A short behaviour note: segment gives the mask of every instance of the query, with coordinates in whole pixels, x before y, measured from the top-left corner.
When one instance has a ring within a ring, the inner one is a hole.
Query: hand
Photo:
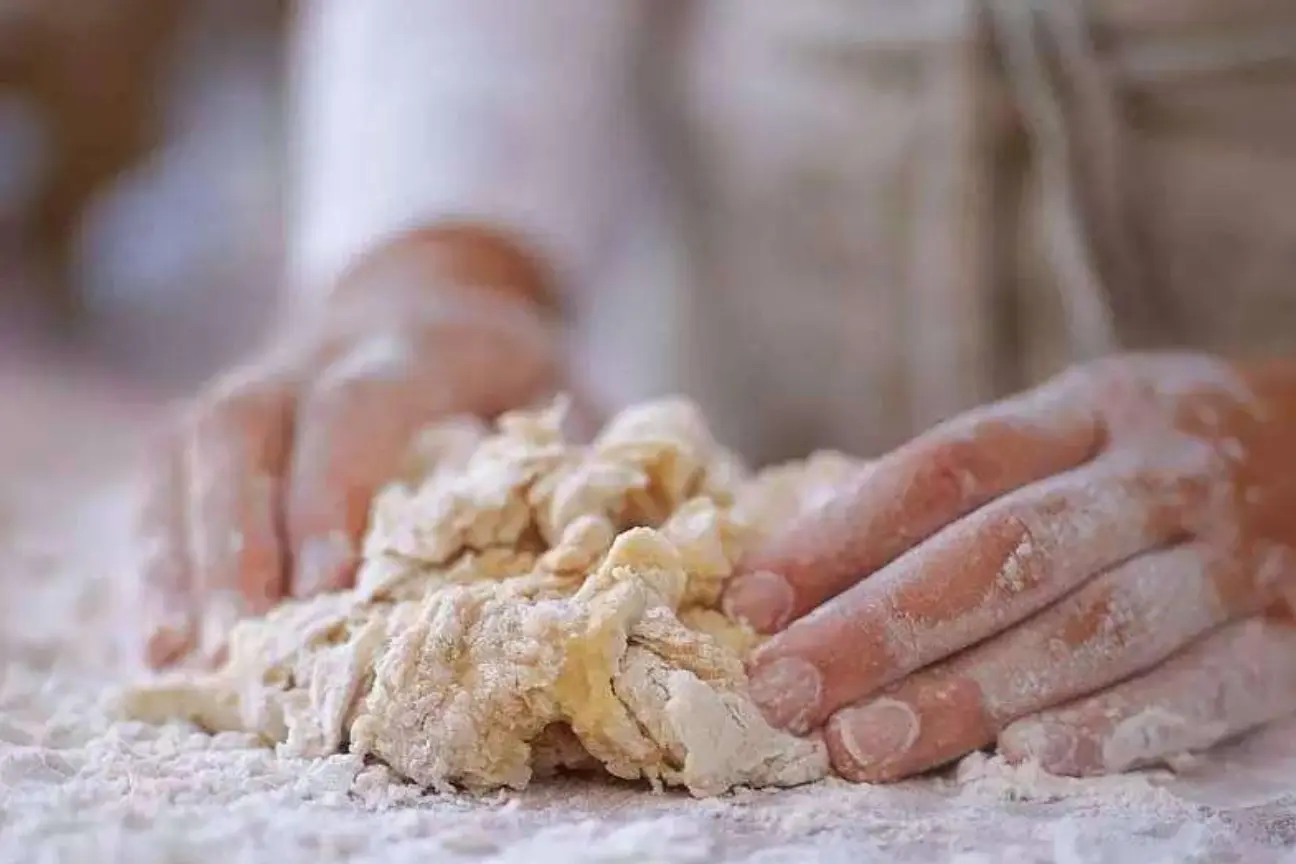
[[[261,359],[215,382],[177,416],[158,447],[142,516],[147,561],[141,569],[147,660],[154,667],[174,662],[196,649],[209,656],[218,651],[230,626],[240,616],[263,613],[283,598],[345,588],[352,582],[372,492],[395,476],[414,431],[441,416],[462,412],[490,416],[551,393],[561,382],[556,336],[537,303],[539,277],[523,258],[500,240],[467,229],[412,234],[367,259],[342,280],[317,319],[296,321]]]
[[[1296,367],[1289,363],[1239,368],[1204,356],[1116,357],[1068,372],[1037,390],[950,421],[876,462],[831,503],[807,515],[746,562],[725,595],[726,610],[775,635],[751,662],[753,694],[774,723],[802,734],[822,726],[834,765],[845,778],[887,781],[923,771],[995,742],[1011,760],[1035,758],[1050,772],[1073,775],[1119,771],[1206,746],[1296,709],[1296,627],[1282,596],[1296,585]]]

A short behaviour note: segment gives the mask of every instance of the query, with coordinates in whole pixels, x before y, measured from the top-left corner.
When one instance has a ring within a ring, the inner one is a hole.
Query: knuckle
[[[390,331],[371,335],[352,344],[327,363],[314,380],[311,390],[313,400],[334,398],[341,392],[387,387],[407,381],[416,365],[418,352],[414,341],[408,333]]]
[[[1071,365],[1033,391],[1043,403],[1070,408],[1084,406],[1100,419],[1106,417],[1113,409],[1130,401],[1141,388],[1138,365],[1122,354]]]
[[[210,382],[184,413],[190,433],[212,430],[223,432],[273,422],[282,415],[290,403],[294,387],[293,379],[273,369],[260,364],[253,364],[229,371]]]
[[[241,382],[236,386],[219,389],[213,392],[211,408],[214,413],[222,415],[237,424],[255,422],[277,413],[283,406],[287,397],[286,385],[282,380],[271,378],[259,378]]]
[[[225,383],[212,386],[182,414],[182,447],[192,477],[215,473],[223,475],[221,482],[226,485],[237,480],[229,472],[268,469],[281,460],[287,446],[291,427],[293,404],[291,391],[283,380],[250,378],[233,384]]]
[[[932,506],[943,511],[964,509],[972,502],[977,499],[987,480],[987,458],[973,435],[942,442],[932,453],[927,463],[928,477],[925,484]]]

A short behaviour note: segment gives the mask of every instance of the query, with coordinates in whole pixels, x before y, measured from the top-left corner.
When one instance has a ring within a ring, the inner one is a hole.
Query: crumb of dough
[[[566,404],[505,414],[492,429],[476,421],[453,420],[423,433],[401,478],[376,496],[355,589],[282,605],[263,618],[242,622],[231,632],[226,663],[213,673],[177,672],[126,692],[121,705],[129,716],[153,722],[186,719],[210,731],[251,731],[289,756],[323,756],[346,750],[380,760],[405,779],[436,790],[515,788],[562,770],[595,770],[712,796],[735,786],[792,786],[825,777],[829,763],[821,740],[791,736],[768,725],[748,695],[743,658],[760,639],[714,608],[738,558],[756,540],[815,502],[863,464],[831,452],[755,474],[713,440],[699,411],[686,400],[668,399],[635,406],[615,417],[591,445],[572,444],[560,432]]]

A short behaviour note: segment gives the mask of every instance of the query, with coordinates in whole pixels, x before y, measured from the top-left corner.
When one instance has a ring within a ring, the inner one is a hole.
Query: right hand
[[[1162,353],[1108,357],[1068,371],[1036,389],[951,419],[888,454],[839,490],[839,496],[790,524],[749,557],[726,588],[725,611],[775,635],[751,657],[751,693],[773,723],[803,734],[821,727],[835,770],[853,781],[886,782],[924,772],[995,743],[1011,762],[1033,757],[1048,772],[1075,775],[1120,772],[1209,746],[1296,710],[1296,628],[1288,605],[1296,590],[1296,363],[1283,360],[1238,363],[1204,355]]]
[[[264,613],[282,599],[342,589],[353,583],[372,493],[397,473],[413,434],[435,419],[462,412],[488,417],[548,395],[563,385],[556,328],[547,322],[540,302],[542,278],[523,256],[497,238],[468,228],[410,234],[365,260],[341,281],[315,319],[287,326],[262,357],[211,384],[173,418],[151,458],[141,528],[145,561],[139,567],[145,660],[153,667],[169,665],[196,651],[213,659],[237,618]]]

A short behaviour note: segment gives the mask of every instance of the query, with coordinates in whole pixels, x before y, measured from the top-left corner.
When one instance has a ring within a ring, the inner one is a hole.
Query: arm
[[[556,286],[579,285],[593,266],[617,197],[629,138],[625,110],[636,5],[598,0],[306,0],[298,32],[290,282],[297,300],[269,353],[207,387],[170,428],[156,459],[142,518],[148,558],[141,569],[144,653],[153,664],[167,664],[190,653],[217,654],[235,618],[263,612],[282,599],[344,588],[353,580],[373,491],[396,474],[412,434],[448,413],[497,414],[565,386],[559,336],[544,308],[561,303]]]
[[[316,0],[303,6],[297,29],[292,154],[297,173],[291,195],[290,282],[301,297],[312,298],[327,292],[351,262],[410,230],[467,224],[484,227],[535,260],[564,287],[580,286],[594,267],[628,178],[631,160],[630,63],[642,8],[637,3],[559,0],[538,4],[524,0],[365,0]]]

